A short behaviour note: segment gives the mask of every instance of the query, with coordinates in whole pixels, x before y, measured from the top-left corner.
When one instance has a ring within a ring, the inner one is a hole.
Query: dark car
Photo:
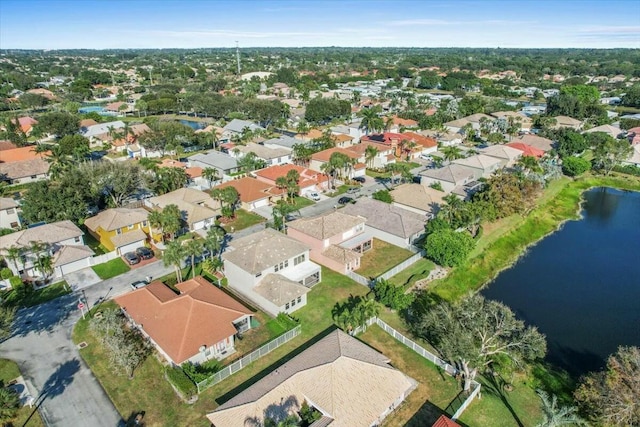
[[[128,252],[123,255],[124,259],[128,262],[129,265],[134,265],[139,263],[140,261],[140,257],[134,252]]]
[[[338,201],[339,204],[343,205],[350,204],[348,203],[353,204],[357,202],[353,199],[354,198],[344,196],[346,197],[341,197]]]
[[[359,176],[358,177],[354,177],[353,180],[354,181],[361,183],[365,183],[366,181],[365,177]]]
[[[135,250],[136,255],[143,260],[147,260],[153,258],[154,254],[154,252],[150,249],[146,247],[140,247]]]
[[[139,280],[132,283],[131,284],[132,289],[136,290],[145,286],[148,285],[148,282],[143,280]]]

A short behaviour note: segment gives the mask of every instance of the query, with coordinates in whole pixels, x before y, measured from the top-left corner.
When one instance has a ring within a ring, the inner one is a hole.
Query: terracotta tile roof
[[[526,134],[519,137],[511,141],[509,145],[516,142],[523,143],[531,146],[537,149],[545,152],[549,151],[553,149],[553,141],[549,139],[535,135]]]
[[[522,151],[524,156],[531,156],[539,158],[543,157],[546,153],[544,151],[527,144],[520,142],[511,142],[504,145]]]
[[[16,145],[10,141],[6,140],[2,140],[1,142],[0,140],[0,151],[10,150],[13,149],[18,148],[17,145]]]
[[[433,427],[461,427],[459,424],[453,421],[446,416],[445,415],[441,415],[432,426]]]
[[[159,162],[158,167],[162,168],[165,167],[175,167],[185,169],[187,166],[187,164],[182,162],[171,159],[164,159],[160,164]]]
[[[100,228],[106,231],[112,231],[124,227],[137,224],[147,220],[149,212],[147,210],[140,208],[131,209],[127,208],[113,208],[104,210],[96,215],[85,220],[85,226],[91,230],[96,231]]]
[[[359,143],[347,148],[346,149],[356,154],[360,157],[364,156],[366,151],[367,147],[372,146],[377,149],[381,153],[388,152],[392,152],[392,148],[387,145],[382,144],[370,141],[362,141]]]
[[[298,134],[295,136],[296,138],[312,140],[313,139],[321,138],[323,135],[322,131],[321,131],[317,129],[311,129],[308,133],[304,134]]]
[[[185,171],[187,174],[191,179],[201,177],[203,172],[203,168],[199,167],[189,167],[191,168],[186,168]]]
[[[386,357],[367,345],[339,330],[335,330],[238,394],[207,415],[215,427],[244,427],[246,420],[255,418],[261,423],[267,408],[281,405],[283,396],[290,397],[293,406],[291,411],[298,411],[306,398],[325,411],[324,424],[328,421],[337,427],[366,427],[378,424],[379,418],[392,406],[411,392],[418,383],[389,365]]]
[[[383,133],[367,135],[361,137],[361,141],[368,141],[381,144],[390,145],[394,143],[398,143],[404,139],[406,139],[403,134],[397,133],[385,132]]]
[[[355,227],[359,224],[364,224],[366,220],[364,218],[343,213],[339,211],[330,211],[326,213],[318,216],[307,218],[301,218],[288,223],[288,227],[310,236],[316,239],[321,240],[329,238],[349,230]]]
[[[332,134],[332,139],[333,139],[337,142],[341,142],[352,141],[354,138],[349,135],[343,134]]]
[[[333,148],[327,149],[313,154],[311,159],[322,162],[328,162],[330,158],[333,153],[341,153],[353,159],[358,159],[358,155],[346,149],[335,147]]]
[[[244,177],[239,179],[226,182],[215,187],[220,189],[228,187],[234,187],[238,191],[241,201],[245,203],[249,203],[275,195],[279,195],[283,193],[283,190],[277,188],[272,185],[263,182],[253,177]]]
[[[5,163],[19,162],[27,160],[38,159],[44,159],[49,152],[41,153],[35,153],[35,146],[26,146],[22,147],[0,151],[0,162]]]
[[[404,119],[397,116],[393,116],[392,120],[395,125],[407,127],[414,127],[418,126],[418,122],[414,120],[410,119]]]
[[[26,116],[22,117],[19,117],[17,120],[19,125],[21,129],[24,133],[28,133],[32,128],[34,125],[38,123],[38,121],[30,117]]]
[[[92,119],[84,119],[80,121],[80,128],[86,128],[97,124],[99,123]]]
[[[407,139],[416,143],[417,144],[421,145],[426,148],[430,148],[437,147],[437,141],[433,138],[428,137],[414,132],[406,132],[402,134]]]
[[[298,183],[301,189],[302,189],[328,181],[328,178],[323,173],[292,164],[285,164],[281,165],[277,165],[273,166],[253,172],[254,176],[267,180],[274,185],[277,178],[286,176],[287,173],[291,170],[296,170],[300,177]]]
[[[158,281],[114,299],[131,317],[175,363],[180,364],[198,353],[202,345],[211,346],[237,333],[233,322],[253,313],[236,300],[201,277],[196,277],[175,286],[181,291],[180,295],[175,294],[170,288]]]

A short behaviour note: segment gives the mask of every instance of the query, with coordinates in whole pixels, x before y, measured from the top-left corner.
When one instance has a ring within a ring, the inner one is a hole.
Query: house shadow
[[[20,336],[25,336],[32,332],[39,333],[53,331],[56,326],[65,321],[72,312],[77,309],[78,295],[71,294],[67,294],[45,303],[31,307],[22,308],[16,313],[15,320],[13,325],[11,337]]]
[[[144,420],[145,411],[132,411],[128,417],[124,420],[119,423],[116,427],[144,427],[146,424]]]
[[[42,388],[42,391],[40,397],[44,399],[49,398],[53,398],[62,394],[65,390],[73,381],[74,375],[80,370],[80,363],[78,359],[75,358],[60,365],[56,371],[48,378]]]
[[[303,344],[287,354],[258,373],[216,399],[216,404],[221,405],[243,391],[263,378],[264,378],[281,366],[301,353],[338,328],[334,324],[321,332]]]

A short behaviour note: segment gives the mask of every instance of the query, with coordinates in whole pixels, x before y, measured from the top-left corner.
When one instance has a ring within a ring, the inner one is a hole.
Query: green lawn
[[[316,203],[311,200],[307,198],[302,196],[294,197],[294,201],[293,206],[294,207],[298,210],[308,206],[314,205]]]
[[[435,266],[433,262],[427,259],[423,258],[399,273],[389,279],[390,282],[396,285],[400,285],[408,288],[413,285],[416,281],[426,278]]]
[[[217,407],[220,403],[221,397],[241,385],[245,387],[252,383],[256,374],[264,374],[271,371],[274,363],[284,360],[293,351],[332,325],[331,309],[336,302],[344,300],[350,295],[363,295],[368,293],[368,289],[339,274],[323,268],[322,273],[323,280],[309,292],[307,305],[292,314],[302,323],[302,330],[299,336],[220,383],[203,392],[195,404],[187,405],[178,398],[169,384],[163,377],[162,365],[155,356],[148,358],[137,370],[133,379],[129,380],[124,376],[114,374],[107,362],[107,356],[99,344],[88,329],[88,320],[80,320],[74,329],[73,338],[76,343],[84,341],[90,344],[80,352],[122,416],[126,418],[133,412],[145,410],[145,424],[150,427],[172,425],[209,426],[208,422],[204,415]],[[115,307],[115,303],[107,302],[101,308]],[[277,332],[274,328],[266,328],[270,334]]]
[[[386,242],[377,239],[373,239],[373,245],[372,249],[364,253],[360,261],[360,267],[356,272],[365,277],[369,277],[374,278],[382,274],[413,255],[411,251],[398,247]]]
[[[28,405],[19,409],[15,417],[11,419],[2,419],[3,426],[16,426],[39,427],[44,425],[40,416],[35,407],[31,409]],[[5,385],[9,382],[21,375],[17,364],[11,360],[5,359],[0,359],[0,379]]]
[[[48,286],[39,290],[34,290],[25,285],[27,291],[24,295],[20,295],[13,290],[9,290],[3,295],[3,299],[10,305],[18,307],[29,307],[41,304],[52,300],[72,292],[67,284],[64,280]]]
[[[87,231],[83,225],[84,237],[84,243],[88,246],[94,251],[96,255],[101,255],[109,252],[109,250],[105,247]]]
[[[233,232],[241,230],[266,221],[265,218],[251,212],[241,209],[235,210],[235,218],[232,220],[224,224],[223,227],[227,232]]]
[[[338,186],[335,190],[335,191],[328,193],[327,194],[328,197],[335,197],[346,193],[350,186],[345,184],[345,185]]]
[[[374,178],[389,178],[391,177],[391,173],[389,172],[378,172],[368,169],[365,171],[366,175]]]
[[[105,263],[94,266],[92,268],[101,279],[104,280],[114,277],[129,271],[130,267],[119,257]]]

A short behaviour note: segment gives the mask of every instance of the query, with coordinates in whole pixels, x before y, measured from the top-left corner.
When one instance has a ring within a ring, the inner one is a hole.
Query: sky
[[[234,47],[236,40],[241,47],[296,47],[319,46],[368,47],[424,47],[579,48],[640,48],[640,0],[529,0],[519,1],[467,0],[424,0],[402,1],[385,0],[319,1],[185,0],[181,1],[161,0],[0,0],[0,49],[34,49],[185,48]]]

